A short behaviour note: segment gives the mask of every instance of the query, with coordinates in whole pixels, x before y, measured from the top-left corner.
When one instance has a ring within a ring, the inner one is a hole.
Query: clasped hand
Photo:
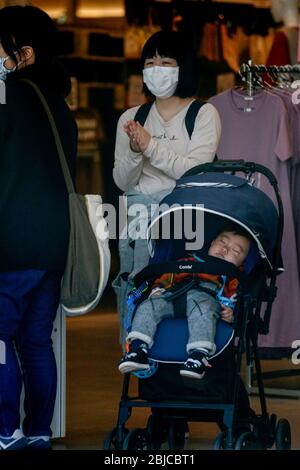
[[[135,152],[144,152],[148,146],[151,138],[150,134],[138,122],[133,120],[129,120],[123,127],[124,131],[128,136],[130,140],[130,145],[131,149]]]

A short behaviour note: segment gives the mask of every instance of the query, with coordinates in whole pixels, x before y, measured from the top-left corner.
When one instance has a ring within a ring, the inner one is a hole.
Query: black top
[[[0,105],[0,272],[32,269],[53,270],[64,269],[68,247],[69,229],[68,195],[59,160],[57,151],[47,115],[34,89],[20,78],[28,78],[37,84],[43,93],[53,114],[62,142],[71,173],[75,177],[75,162],[77,146],[77,127],[73,116],[63,96],[63,89],[59,89],[57,81],[50,68],[42,69],[37,65],[31,65],[9,75],[6,80],[6,104]]]

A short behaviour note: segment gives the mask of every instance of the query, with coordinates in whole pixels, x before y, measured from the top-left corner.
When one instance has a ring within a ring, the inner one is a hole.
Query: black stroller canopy
[[[164,218],[177,211],[191,211],[200,210],[204,215],[204,242],[212,241],[219,232],[233,223],[237,224],[245,229],[256,243],[260,257],[267,260],[272,267],[273,251],[275,246],[278,222],[278,213],[271,199],[262,191],[251,185],[247,179],[223,173],[203,173],[179,179],[173,191],[162,200],[148,228],[148,243],[153,256],[154,248],[153,240],[157,238],[155,246],[160,243],[159,227]],[[186,218],[182,217],[184,224]]]

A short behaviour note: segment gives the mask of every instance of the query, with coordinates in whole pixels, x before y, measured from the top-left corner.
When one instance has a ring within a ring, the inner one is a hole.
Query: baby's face
[[[242,265],[249,251],[251,242],[246,237],[230,232],[225,231],[225,232],[220,233],[212,243],[208,251],[208,255],[217,257],[229,262],[233,264],[238,267]]]

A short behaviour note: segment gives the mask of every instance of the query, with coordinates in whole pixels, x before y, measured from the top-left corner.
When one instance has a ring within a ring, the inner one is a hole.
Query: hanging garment
[[[220,40],[218,34],[218,26],[214,23],[206,23],[203,28],[202,36],[199,49],[199,56],[205,57],[209,60],[218,62],[221,60],[222,54]]]
[[[295,93],[295,89],[291,88],[274,88],[271,92],[278,95],[283,101],[288,112],[291,133],[292,151],[292,156],[288,162],[288,169],[291,200],[295,230],[296,244],[297,250],[298,270],[300,274],[300,187],[299,183],[300,179],[300,106],[293,99],[293,94]]]
[[[252,34],[249,38],[249,54],[251,59],[253,63],[258,64],[266,64],[268,58],[273,44],[275,35],[274,31],[270,28],[267,36],[262,36],[258,34]]]
[[[288,38],[284,31],[277,31],[275,35],[272,47],[268,56],[266,66],[276,65],[283,65],[290,64],[291,62]]]
[[[249,55],[249,51],[250,37],[246,35],[242,27],[238,27],[233,35],[229,33],[228,28],[225,24],[221,24],[220,26],[221,42],[222,46],[223,58],[234,72],[238,73],[242,62],[244,57]]]
[[[298,35],[298,40],[297,55],[297,62],[299,62],[300,60],[300,16],[299,18],[298,22],[299,20]]]
[[[299,310],[300,300],[299,277],[296,259],[297,254],[296,249],[295,230],[291,202],[287,162],[292,154],[290,132],[287,110],[281,98],[265,91],[254,96],[252,101],[245,101],[245,93],[235,90],[228,90],[208,100],[218,109],[221,119],[222,133],[217,153],[220,159],[242,159],[255,162],[266,166],[273,172],[278,181],[284,208],[285,221],[282,248],[282,254],[285,270],[277,279],[278,292],[277,297],[273,305],[270,327],[270,333],[266,336],[260,336],[260,346],[270,348],[291,348],[292,342],[300,337],[300,317]],[[262,174],[255,183],[274,200],[274,193]],[[251,108],[250,112],[244,112],[246,107]]]

